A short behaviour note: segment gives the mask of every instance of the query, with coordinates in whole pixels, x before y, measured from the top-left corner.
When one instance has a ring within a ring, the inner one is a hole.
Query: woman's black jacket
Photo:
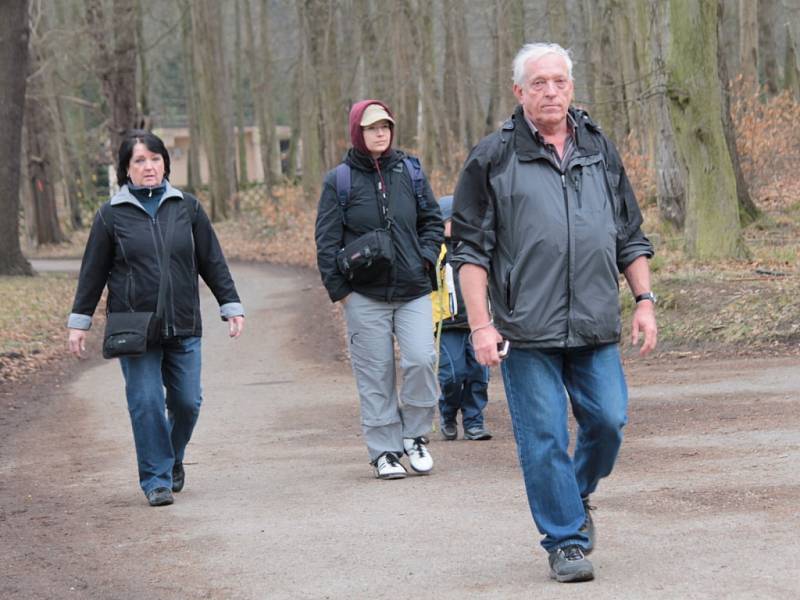
[[[154,219],[143,207],[132,193],[125,186],[97,211],[83,257],[73,308],[67,326],[79,329],[89,329],[91,319],[104,287],[108,285],[107,312],[138,311],[156,311],[160,279],[160,259],[169,211],[177,211],[170,259],[165,320],[170,334],[177,336],[199,336],[202,332],[200,311],[198,274],[203,278],[219,303],[222,319],[244,314],[240,300],[219,243],[208,217],[197,199],[170,186],[168,182]]]
[[[412,180],[403,162],[404,153],[394,150],[378,160],[379,171],[371,158],[351,148],[345,159],[351,170],[351,187],[346,209],[346,226],[343,221],[337,195],[335,170],[330,171],[325,177],[317,214],[315,233],[318,267],[324,284],[332,301],[336,302],[354,291],[375,299],[386,301],[409,301],[430,293],[436,284],[435,268],[443,238],[443,224],[438,205],[428,182],[424,181],[424,200],[418,203],[414,193]],[[350,282],[338,269],[336,259],[337,251],[363,234],[385,226],[379,193],[382,177],[387,193],[387,205],[392,222],[391,231],[395,254],[395,265],[381,277],[369,283]]]

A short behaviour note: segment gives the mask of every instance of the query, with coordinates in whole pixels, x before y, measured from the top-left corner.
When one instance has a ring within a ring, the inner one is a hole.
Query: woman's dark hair
[[[121,186],[128,183],[128,167],[130,163],[135,145],[141,142],[150,151],[161,155],[164,162],[164,178],[169,180],[170,170],[170,159],[169,154],[162,140],[152,132],[141,129],[133,129],[125,132],[118,152],[117,175],[118,185]]]

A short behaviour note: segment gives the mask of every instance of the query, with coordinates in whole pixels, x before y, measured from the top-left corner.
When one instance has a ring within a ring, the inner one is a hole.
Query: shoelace
[[[571,545],[561,550],[565,560],[570,561],[578,561],[583,559],[584,557],[583,551],[581,547],[576,545]]]
[[[414,444],[413,442],[412,450],[419,454],[421,458],[422,457],[426,457],[427,449],[425,445],[427,441],[424,437],[419,437],[414,439]]]
[[[398,459],[396,455],[390,452],[388,452],[385,456],[386,463],[390,466],[395,467],[399,465],[400,464]]]

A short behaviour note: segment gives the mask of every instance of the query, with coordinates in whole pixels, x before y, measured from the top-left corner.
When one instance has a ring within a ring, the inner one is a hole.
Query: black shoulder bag
[[[156,312],[119,312],[107,313],[107,318],[102,351],[104,358],[108,359],[124,356],[141,356],[147,351],[148,347],[157,344],[161,337],[161,325],[164,319],[167,285],[177,206],[168,206],[169,213],[163,253],[161,259],[161,274]],[[172,201],[171,205],[177,204]]]
[[[338,269],[349,281],[356,283],[372,283],[386,274],[392,268],[395,258],[391,231],[392,221],[389,211],[385,190],[381,189],[379,199],[381,213],[385,226],[363,234],[339,250],[336,257]],[[346,207],[350,191],[350,166],[342,162],[336,169],[336,183],[342,222],[346,226]]]

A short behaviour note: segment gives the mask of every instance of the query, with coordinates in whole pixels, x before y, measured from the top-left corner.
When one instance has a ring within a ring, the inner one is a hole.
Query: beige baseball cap
[[[393,124],[395,123],[394,119],[389,114],[380,104],[370,104],[364,111],[360,123],[360,127],[365,127],[382,120],[386,120]]]

